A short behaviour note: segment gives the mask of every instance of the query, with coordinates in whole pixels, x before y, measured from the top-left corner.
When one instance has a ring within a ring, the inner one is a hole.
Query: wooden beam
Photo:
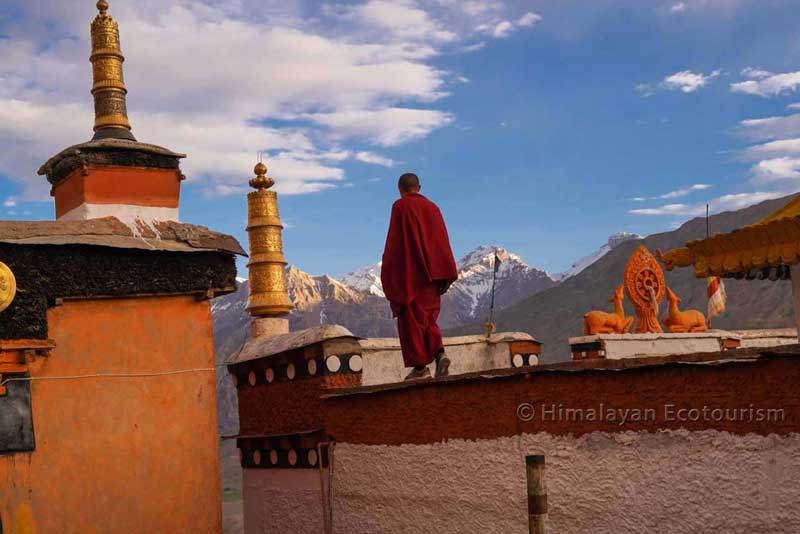
[[[548,509],[547,502],[547,493],[545,479],[545,459],[544,455],[528,455],[526,459],[527,485],[528,499],[529,523],[529,534],[546,534],[547,530]]]

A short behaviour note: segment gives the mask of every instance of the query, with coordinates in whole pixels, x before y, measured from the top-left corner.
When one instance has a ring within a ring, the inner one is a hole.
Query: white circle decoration
[[[341,367],[341,359],[337,356],[332,356],[326,359],[326,365],[328,370],[333,373],[338,372]]]
[[[515,354],[513,357],[513,366],[516,367],[522,367],[524,364],[524,359],[522,355],[520,354]]]
[[[274,371],[272,368],[268,368],[265,373],[265,377],[268,383],[271,383],[275,380]]]
[[[362,371],[363,367],[363,360],[361,356],[357,354],[355,354],[350,357],[349,364],[350,370],[354,372],[358,372]]]
[[[275,466],[278,462],[278,458],[279,459],[277,450],[271,450],[270,453],[270,463]]]
[[[294,364],[289,363],[287,367],[286,372],[289,379],[289,380],[293,380],[295,378],[296,374],[296,370]]]
[[[248,381],[251,386],[255,386],[256,384],[256,375],[254,371],[250,371],[250,372],[248,376]]]
[[[311,466],[316,466],[318,457],[316,450],[312,449],[308,451],[308,461]]]
[[[317,371],[317,364],[316,360],[308,360],[307,367],[309,375],[313,376],[316,375]]]
[[[259,450],[256,450],[253,454],[253,460],[256,465],[260,465],[261,463],[261,454]]]
[[[529,355],[529,365],[534,366],[538,365],[538,355],[534,354],[530,354],[532,355]]]
[[[288,460],[290,465],[292,466],[296,465],[298,458],[297,452],[293,449],[289,451],[288,456]]]

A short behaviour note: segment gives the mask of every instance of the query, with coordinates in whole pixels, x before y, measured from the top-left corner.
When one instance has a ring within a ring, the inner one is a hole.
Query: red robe
[[[440,211],[436,205],[421,194],[411,192],[394,203],[383,258],[381,277],[384,292],[398,321],[398,330],[405,366],[409,367],[430,364],[443,348],[442,335],[437,323],[440,307],[440,297],[457,278],[457,269],[450,245],[447,230]]]

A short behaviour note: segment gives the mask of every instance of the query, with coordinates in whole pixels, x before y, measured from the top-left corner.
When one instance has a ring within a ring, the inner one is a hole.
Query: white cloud
[[[766,71],[751,70],[745,69],[742,74],[753,79],[741,82],[734,83],[730,85],[731,91],[761,96],[763,97],[776,96],[788,93],[795,93],[800,87],[800,71],[777,74],[773,74]]]
[[[677,13],[685,11],[686,7],[686,5],[684,2],[680,1],[670,7],[670,12],[673,13]]]
[[[329,129],[330,134],[338,141],[350,139],[367,140],[375,144],[387,147],[423,137],[435,129],[451,123],[454,119],[452,115],[442,111],[401,108],[388,108],[373,110],[354,109],[325,113],[305,114],[304,118]]]
[[[711,80],[720,75],[721,70],[715,70],[706,75],[702,73],[697,73],[687,70],[674,73],[664,78],[661,85],[666,89],[671,90],[679,90],[685,93],[691,93],[705,86]]]
[[[768,158],[783,155],[800,155],[800,138],[795,138],[791,139],[784,139],[773,141],[750,147],[741,152],[746,159],[757,159]]]
[[[709,184],[692,184],[694,185],[679,189],[654,197],[635,197],[630,200],[637,201],[658,200],[662,200],[679,198],[690,195],[692,193],[699,191],[710,189],[712,186]]]
[[[477,51],[482,49],[486,47],[486,43],[484,42],[480,42],[474,44],[468,45],[461,48],[460,51],[465,52],[465,53]]]
[[[436,41],[450,42],[456,40],[457,36],[454,32],[447,30],[430,16],[429,13],[419,8],[413,3],[400,0],[370,0],[363,4],[351,6],[345,10],[344,15],[357,19],[368,28],[376,28],[382,31],[388,31],[397,38],[404,39],[430,39]]]
[[[650,84],[645,83],[641,83],[634,86],[634,90],[640,93],[643,97],[647,97],[651,96],[655,93],[656,87]]]
[[[3,202],[3,206],[8,208],[15,207],[17,206],[17,202],[15,198],[13,197],[9,197]]]
[[[495,38],[501,39],[509,36],[515,31],[520,29],[533,27],[537,23],[542,20],[542,16],[533,12],[527,12],[514,21],[504,18],[500,18],[494,16],[484,20],[474,28],[474,31],[480,34],[490,35]]]
[[[759,161],[753,168],[754,179],[758,182],[775,182],[787,180],[800,180],[800,158],[781,157]]]
[[[746,67],[739,73],[743,76],[750,79],[760,79],[767,78],[774,75],[773,73],[768,71],[751,67]]]
[[[785,195],[783,192],[749,192],[724,195],[713,199],[708,202],[710,213],[716,213],[741,209],[748,206]],[[633,209],[628,212],[635,215],[650,216],[686,216],[693,217],[705,215],[706,203],[685,204],[679,203],[677,204],[669,204],[654,208]]]
[[[532,12],[528,12],[520,18],[517,22],[518,25],[522,27],[531,27],[536,23],[542,20],[541,16],[537,14]]]
[[[639,93],[644,97],[652,96],[657,90],[668,90],[672,91],[679,90],[684,93],[692,93],[705,86],[712,80],[721,74],[721,70],[715,70],[708,74],[698,73],[689,70],[685,70],[666,76],[659,84],[641,83],[634,86],[634,90]]]
[[[136,138],[189,154],[181,165],[191,182],[212,194],[230,194],[243,188],[258,151],[267,151],[266,160],[279,191],[290,194],[317,191],[345,182],[340,163],[354,155],[347,142],[388,146],[419,139],[455,120],[438,102],[458,80],[432,63],[433,58],[447,51],[479,46],[462,29],[475,27],[473,16],[491,20],[505,20],[503,4],[489,0],[464,3],[475,15],[463,15],[460,2],[436,0],[448,14],[413,0],[371,0],[306,19],[297,1],[264,0],[256,6],[261,18],[235,0],[208,0],[200,2],[142,0],[112,3],[111,13],[120,24],[131,120]],[[47,6],[12,0],[11,8],[23,13],[12,28],[0,27],[0,98],[0,171],[22,187],[19,200],[49,200],[47,181],[34,175],[36,170],[50,155],[91,137],[91,68],[88,61],[88,23],[94,15],[92,5],[79,9],[65,3],[46,0]]]
[[[800,103],[792,103],[787,106],[787,109],[794,110],[800,110]]]
[[[800,113],[781,117],[771,117],[759,119],[749,119],[740,122],[734,132],[744,138],[754,140],[763,140],[784,139],[796,137],[800,137]]]
[[[505,20],[500,22],[496,24],[492,30],[492,35],[496,38],[504,38],[508,36],[513,31],[514,25],[509,21]]]
[[[384,156],[367,151],[361,151],[356,153],[355,158],[359,161],[366,163],[384,166],[387,167],[392,167],[395,165],[395,161],[391,159]]]

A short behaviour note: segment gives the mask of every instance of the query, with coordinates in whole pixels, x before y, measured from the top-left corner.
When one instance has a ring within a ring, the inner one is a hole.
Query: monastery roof
[[[693,240],[686,243],[686,247],[672,250],[659,257],[668,269],[675,267],[694,266],[696,277],[719,276],[727,277],[784,279],[790,276],[788,267],[800,261],[800,195],[797,195],[780,209],[756,223],[727,233],[717,234],[705,239]]]
[[[240,351],[228,359],[227,364],[235,364],[266,357],[292,350],[301,349],[312,344],[339,339],[350,339],[354,340],[359,339],[343,326],[335,325],[321,325],[299,331],[279,335],[254,338],[249,340]]]
[[[75,221],[0,221],[0,243],[27,245],[88,245],[118,248],[181,252],[216,251],[245,256],[245,252],[234,237],[210,230],[206,227],[171,221],[155,222],[146,224],[140,221],[131,224],[127,224],[114,217]]]
[[[41,166],[37,173],[39,175],[45,175],[66,157],[72,156],[83,151],[106,150],[131,150],[158,155],[166,156],[174,158],[185,158],[187,154],[177,153],[163,147],[156,145],[123,139],[109,138],[104,139],[93,140],[68,147],[50,158]]]
[[[617,372],[660,367],[691,366],[717,366],[733,364],[748,364],[762,359],[777,358],[789,358],[796,359],[800,357],[800,343],[775,347],[754,347],[721,351],[686,354],[678,354],[617,359],[595,359],[577,360],[519,368],[498,369],[454,375],[426,380],[400,382],[350,388],[329,389],[322,398],[330,398],[408,389],[453,383],[481,381],[547,373]]]

